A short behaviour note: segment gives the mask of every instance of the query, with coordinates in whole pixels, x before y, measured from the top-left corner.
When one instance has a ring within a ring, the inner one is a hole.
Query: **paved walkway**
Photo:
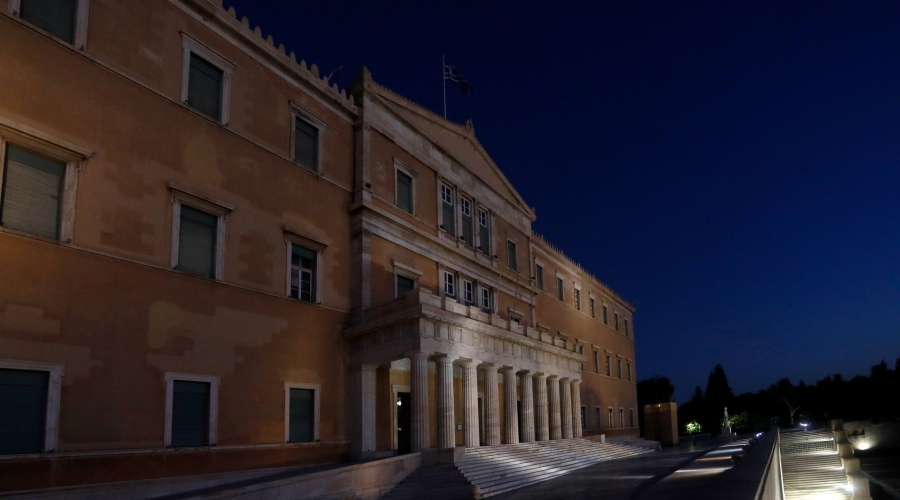
[[[689,464],[720,444],[713,441],[701,443],[686,443],[673,447],[668,447],[659,452],[633,458],[622,459],[586,467],[564,476],[522,489],[493,497],[498,500],[541,500],[574,499],[623,500],[636,499],[651,486]]]

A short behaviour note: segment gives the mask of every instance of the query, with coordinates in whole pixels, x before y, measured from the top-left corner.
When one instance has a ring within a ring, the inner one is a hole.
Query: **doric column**
[[[455,358],[443,354],[435,357],[437,382],[436,386],[438,439],[438,449],[454,448],[456,444],[455,431],[454,394],[453,379],[453,362]]]
[[[511,367],[505,367],[501,370],[504,375],[504,396],[505,420],[505,434],[506,444],[517,444],[519,441],[517,400],[517,383],[516,370]]]
[[[581,380],[574,380],[571,382],[572,400],[573,424],[573,437],[578,438],[582,437],[582,416],[581,409],[580,388]]]
[[[351,454],[354,459],[359,460],[368,458],[375,452],[376,446],[375,430],[376,426],[376,365],[358,365],[351,368],[351,415],[352,427]]]
[[[535,411],[536,439],[539,441],[545,441],[550,439],[549,411],[547,393],[547,375],[542,373],[536,373],[534,376],[534,386],[536,390]]]
[[[485,441],[487,446],[495,446],[501,444],[500,422],[499,398],[498,375],[497,366],[488,364],[482,366],[484,373],[484,400],[485,422],[486,427],[485,432]]]
[[[573,437],[572,430],[572,425],[573,421],[572,416],[572,404],[570,379],[566,378],[560,379],[560,383],[562,420],[562,435],[563,439],[570,439]]]
[[[522,411],[523,415],[522,420],[523,427],[522,432],[522,442],[535,442],[535,436],[534,401],[533,395],[532,376],[527,371],[522,373],[522,393],[521,397],[522,405]]]
[[[415,353],[408,356],[411,362],[410,377],[411,418],[410,451],[414,453],[430,447],[429,417],[428,412],[429,403],[428,368],[428,353]]]
[[[465,361],[461,364],[463,371],[463,393],[464,415],[464,438],[466,447],[476,447],[480,446],[479,431],[478,398],[477,377],[477,366],[475,361]]]
[[[547,378],[547,387],[549,391],[549,413],[550,435],[550,440],[557,440],[562,438],[560,404],[560,384],[557,376],[552,375]]]

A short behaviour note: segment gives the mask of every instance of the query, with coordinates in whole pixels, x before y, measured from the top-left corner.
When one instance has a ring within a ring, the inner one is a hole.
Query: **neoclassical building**
[[[39,0],[0,0],[0,169],[0,430],[0,491],[388,456],[431,448],[469,447],[577,437],[590,432],[622,437],[638,434],[632,306],[530,228],[536,216],[477,140],[472,124],[455,124],[379,85],[365,68],[344,91],[215,0],[157,0],[123,3],[94,0],[63,0],[52,10]]]

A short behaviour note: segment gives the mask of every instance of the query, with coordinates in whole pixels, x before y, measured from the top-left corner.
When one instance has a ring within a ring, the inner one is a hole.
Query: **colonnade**
[[[487,446],[518,443],[521,437],[526,442],[582,437],[579,380],[559,377],[554,375],[469,360],[458,360],[451,355],[418,353],[410,355],[411,451],[415,452],[430,447],[428,367],[429,358],[436,363],[437,448],[444,449],[456,446],[456,429],[453,367],[456,362],[462,369],[462,391],[464,443],[466,447],[477,447],[480,443],[480,423],[478,405],[478,370],[484,374],[484,441]],[[522,401],[522,428],[520,433],[517,402]],[[503,377],[504,393],[500,397],[498,379],[500,373]],[[506,417],[501,434],[500,411],[501,403]],[[521,377],[521,398],[518,393],[518,377]]]

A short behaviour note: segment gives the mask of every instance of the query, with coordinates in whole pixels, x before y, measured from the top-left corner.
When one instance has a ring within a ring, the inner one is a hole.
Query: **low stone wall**
[[[852,444],[855,450],[864,451],[871,449],[900,449],[900,422],[894,421],[878,421],[879,423],[874,423],[870,420],[862,420],[858,421],[843,422],[843,430],[846,432],[848,441]]]
[[[709,492],[727,492],[727,498],[731,500],[783,500],[784,496],[781,461],[781,455],[779,450],[780,438],[780,431],[776,428],[761,437],[758,443],[747,450],[746,453],[737,457],[734,467],[724,472],[713,479],[708,486]],[[707,498],[721,498],[721,496],[710,496]]]

